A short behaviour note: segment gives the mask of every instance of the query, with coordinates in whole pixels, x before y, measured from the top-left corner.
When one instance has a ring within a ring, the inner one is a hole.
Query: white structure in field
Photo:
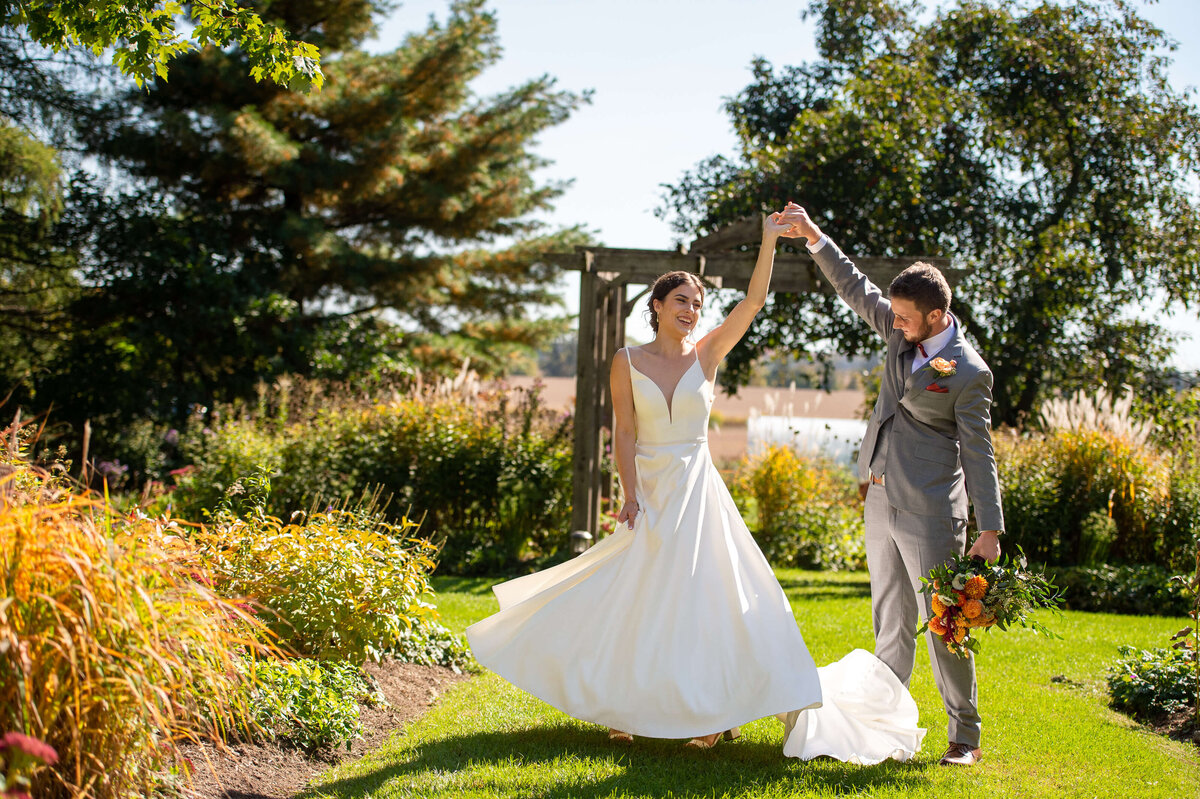
[[[747,454],[756,455],[768,446],[778,444],[791,446],[799,453],[827,456],[844,465],[853,466],[867,426],[866,420],[791,416],[760,415],[753,409],[747,421]]]

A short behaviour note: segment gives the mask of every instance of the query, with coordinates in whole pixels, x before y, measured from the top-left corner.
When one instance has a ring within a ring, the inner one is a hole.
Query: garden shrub
[[[447,666],[460,673],[464,668],[475,668],[475,661],[460,637],[438,622],[428,622],[421,625],[410,627],[402,632],[389,652],[391,656],[403,662],[429,666]]]
[[[1130,646],[1123,646],[1118,649],[1122,657],[1110,670],[1107,682],[1114,707],[1142,720],[1152,721],[1196,706],[1198,683],[1195,665],[1196,652],[1186,648],[1159,648],[1138,651]]]
[[[350,663],[299,659],[290,661],[266,660],[246,660],[239,668],[246,677],[252,714],[248,723],[239,727],[238,731],[246,740],[282,740],[309,751],[346,745],[361,734],[360,703],[383,704],[383,697],[368,682],[360,668]]]
[[[331,389],[312,383],[282,384],[266,395],[257,408],[221,408],[214,418],[193,420],[182,440],[181,449],[195,470],[180,479],[180,488],[170,496],[178,512],[194,519],[216,504],[237,479],[261,464],[274,472],[273,489],[267,511],[284,519],[295,510],[334,506],[378,493],[391,501],[385,507],[390,520],[399,522],[410,507],[422,510],[420,533],[440,544],[439,568],[451,574],[495,573],[518,568],[523,562],[552,555],[565,541],[569,525],[572,457],[570,419],[545,410],[536,391],[522,392],[515,402],[504,392],[465,397],[424,390],[384,399],[337,396]]]
[[[0,445],[0,460],[9,474],[0,490],[0,707],[0,729],[20,732],[51,745],[58,755],[57,765],[36,775],[32,794],[41,797],[151,796],[161,773],[178,759],[177,741],[195,737],[218,738],[246,713],[235,662],[241,652],[273,652],[257,642],[262,628],[236,604],[221,598],[205,587],[212,581],[198,552],[172,523],[136,515],[127,518],[93,498],[73,494],[47,473],[32,469]]]
[[[1172,497],[1188,489],[1183,484],[1174,489],[1171,457],[1157,451],[1154,445],[1127,438],[1113,431],[1083,429],[995,437],[1005,519],[1005,541],[1021,547],[1030,560],[1057,565],[1094,565],[1108,561],[1170,564],[1176,533],[1167,534]],[[1188,529],[1197,522],[1180,520]]]
[[[234,485],[249,485],[242,493],[233,492],[231,499],[249,498],[251,506],[236,516],[228,501],[217,514],[213,526],[194,536],[222,594],[247,598],[261,608],[260,618],[277,638],[279,644],[303,656],[362,664],[366,659],[377,660],[423,641],[449,635],[437,622],[437,610],[422,599],[432,592],[428,580],[436,547],[427,541],[413,536],[418,524],[404,518],[392,525],[369,507],[334,509],[307,515],[299,512],[297,523],[286,523],[263,512],[271,487],[261,472]],[[462,646],[436,646],[447,666],[463,662]]]
[[[1066,609],[1075,610],[1138,615],[1181,616],[1186,614],[1190,606],[1190,600],[1183,588],[1171,579],[1173,575],[1161,566],[1145,564],[1141,565],[1104,565],[1092,567],[1051,567],[1050,572],[1064,596]]]
[[[1168,505],[1162,517],[1162,537],[1160,562],[1175,572],[1195,570],[1196,541],[1200,539],[1200,437],[1192,440],[1190,447],[1184,447],[1176,451],[1170,477]]]
[[[767,559],[776,567],[791,566],[811,569],[852,570],[865,568],[862,510],[855,479],[851,474],[828,459],[802,456],[787,446],[772,446],[756,456],[744,459],[734,479],[732,490],[751,531]]]

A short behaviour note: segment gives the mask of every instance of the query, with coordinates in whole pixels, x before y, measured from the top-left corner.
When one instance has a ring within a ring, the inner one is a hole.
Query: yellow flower
[[[968,629],[964,626],[959,628],[954,631],[953,638],[956,643],[960,643],[964,640],[968,633]]]
[[[932,598],[932,610],[936,617],[943,617],[946,612],[946,606],[936,594]]]
[[[970,598],[974,600],[979,600],[983,599],[988,588],[988,584],[985,578],[981,575],[976,575],[969,579],[966,584],[964,590],[965,594]]]

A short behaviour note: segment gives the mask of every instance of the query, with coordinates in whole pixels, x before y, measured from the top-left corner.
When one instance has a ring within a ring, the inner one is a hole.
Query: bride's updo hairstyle
[[[683,284],[689,283],[699,289],[702,301],[704,297],[705,288],[700,278],[692,273],[684,271],[672,271],[664,274],[657,278],[651,289],[650,295],[647,302],[650,325],[653,331],[657,334],[659,327],[658,315],[654,308],[654,301],[665,302],[665,298],[673,290]]]

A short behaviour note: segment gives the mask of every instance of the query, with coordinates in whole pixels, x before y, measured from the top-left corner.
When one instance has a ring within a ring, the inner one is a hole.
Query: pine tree
[[[556,302],[553,270],[539,260],[542,253],[581,241],[578,230],[546,231],[529,216],[550,206],[562,186],[538,184],[532,173],[544,163],[529,150],[539,132],[564,120],[583,99],[542,76],[494,97],[475,97],[469,82],[500,56],[495,17],[480,0],[454,2],[447,19],[410,36],[391,52],[372,54],[362,48],[385,4],[366,0],[269,0],[259,4],[260,14],[322,49],[326,79],[323,91],[305,94],[246,80],[243,54],[211,48],[174,60],[169,81],[111,99],[102,123],[85,132],[91,149],[144,188],[116,198],[97,190],[79,197],[75,242],[87,252],[87,281],[101,289],[77,308],[77,317],[95,335],[76,343],[72,359],[128,376],[73,400],[79,414],[125,391],[124,403],[163,416],[251,390],[255,381],[284,372],[344,376],[379,365],[363,352],[393,359],[398,351],[425,364],[449,363],[468,353],[481,371],[500,370],[517,349],[557,335],[562,325],[528,318],[529,305]],[[131,395],[127,378],[148,374],[156,376]]]

